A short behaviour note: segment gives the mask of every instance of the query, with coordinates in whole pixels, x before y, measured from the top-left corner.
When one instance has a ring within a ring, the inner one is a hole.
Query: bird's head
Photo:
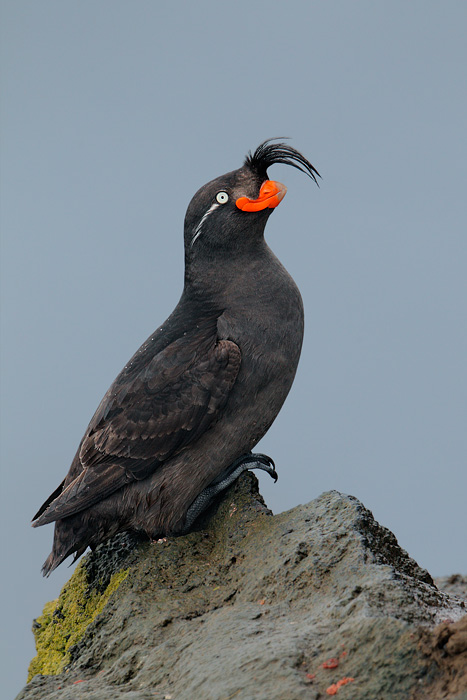
[[[198,190],[189,204],[185,219],[185,246],[187,261],[200,255],[210,257],[215,256],[217,252],[231,255],[251,249],[262,239],[266,222],[269,216],[285,195],[287,188],[283,184],[269,179],[267,169],[274,164],[281,163],[290,165],[304,172],[317,183],[318,172],[310,162],[294,148],[284,143],[277,143],[267,140],[246,156],[243,166],[211,181]]]

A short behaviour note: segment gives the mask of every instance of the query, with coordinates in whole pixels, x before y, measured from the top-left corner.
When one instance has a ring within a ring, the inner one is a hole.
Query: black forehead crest
[[[274,139],[268,139],[257,147],[254,153],[249,152],[245,159],[244,166],[255,172],[262,177],[266,176],[267,168],[274,164],[278,163],[287,164],[300,170],[310,177],[318,184],[317,177],[321,177],[318,172],[310,162],[298,151],[292,147],[284,143],[273,143]]]

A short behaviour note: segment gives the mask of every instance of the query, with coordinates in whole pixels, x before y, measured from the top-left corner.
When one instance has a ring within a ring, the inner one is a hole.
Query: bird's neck
[[[247,307],[253,301],[259,304],[270,298],[275,298],[283,286],[295,288],[295,284],[263,239],[261,246],[247,255],[238,255],[213,257],[210,261],[193,260],[185,269],[185,283],[183,295],[184,302],[195,306],[199,312],[221,312],[236,305]]]
[[[222,305],[222,299],[230,297],[235,286],[244,282],[246,273],[251,278],[257,275],[261,269],[268,266],[269,257],[274,257],[262,237],[252,245],[230,251],[220,250],[203,250],[201,254],[193,255],[190,250],[185,256],[185,285],[184,292],[192,298],[198,298],[204,301]]]

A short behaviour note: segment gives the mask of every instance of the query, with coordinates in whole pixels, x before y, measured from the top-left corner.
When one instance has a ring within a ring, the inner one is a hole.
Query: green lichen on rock
[[[37,654],[30,663],[28,673],[28,683],[36,674],[49,675],[58,675],[70,661],[70,650],[83,636],[87,628],[102,611],[111,596],[117,589],[129,573],[129,569],[124,569],[113,574],[104,590],[89,587],[85,560],[76,569],[73,575],[63,588],[58,599],[45,604],[42,615],[35,620],[33,625]]]

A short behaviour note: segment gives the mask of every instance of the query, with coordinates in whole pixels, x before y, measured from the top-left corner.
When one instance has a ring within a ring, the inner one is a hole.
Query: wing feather
[[[70,483],[66,479],[62,491],[40,515],[33,525],[40,525],[74,514],[91,506],[131,481],[144,479],[154,472],[160,464],[197,439],[218,419],[225,405],[240,368],[241,354],[237,345],[231,341],[217,339],[217,333],[206,333],[205,327],[177,339],[137,368],[127,367],[117,378],[102,401],[89,426],[78,452],[81,471],[76,476],[76,465]]]

